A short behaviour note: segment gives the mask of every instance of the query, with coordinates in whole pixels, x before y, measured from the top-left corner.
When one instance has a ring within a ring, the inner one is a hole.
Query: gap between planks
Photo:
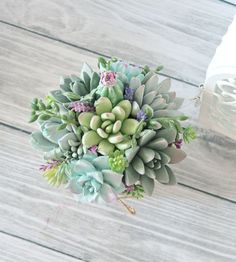
[[[21,30],[37,35],[51,40],[56,41],[65,45],[79,49],[89,53],[102,56],[106,58],[112,58],[112,57],[97,51],[71,43],[64,40],[60,39],[59,38],[47,35],[40,32],[35,31],[18,25],[2,20],[0,20],[0,23],[16,28],[20,30]],[[159,75],[173,79],[178,81],[195,87],[199,87],[199,86],[191,82],[181,79],[177,77],[174,77],[170,75],[160,72],[158,72]],[[142,68],[143,68],[140,64],[139,66]]]
[[[89,262],[88,260],[84,260],[83,258],[72,255],[68,253],[63,252],[54,248],[49,247],[45,245],[39,243],[31,240],[14,234],[1,230],[0,229],[0,234],[4,234],[4,235],[18,239],[29,243],[48,250],[55,252],[59,254],[64,255],[68,257],[72,258],[78,261]]]
[[[188,185],[187,184],[178,182],[178,185],[189,188],[190,189],[197,191],[201,193],[206,194],[210,196],[218,198],[222,200],[227,201],[231,203],[236,204],[236,201],[220,196],[216,194],[211,193],[204,190],[199,189],[192,186]],[[1,125],[11,129],[15,130],[19,132],[25,133],[25,134],[29,135],[32,133],[28,131],[20,128],[18,128],[14,126],[0,122],[0,126]]]

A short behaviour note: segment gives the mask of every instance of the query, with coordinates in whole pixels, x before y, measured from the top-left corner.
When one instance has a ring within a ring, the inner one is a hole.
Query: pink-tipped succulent
[[[101,77],[101,83],[106,86],[114,86],[116,83],[116,73],[115,73],[111,71],[104,71],[106,72],[102,72]]]
[[[174,143],[177,149],[181,149],[181,148],[183,144],[183,139],[180,139],[178,140]]]

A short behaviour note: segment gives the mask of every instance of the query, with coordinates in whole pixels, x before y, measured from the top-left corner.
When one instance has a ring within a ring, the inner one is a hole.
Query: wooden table
[[[42,161],[39,154],[32,149],[29,143],[29,133],[37,127],[28,124],[30,101],[37,96],[42,97],[51,89],[58,88],[59,76],[79,72],[84,60],[96,68],[96,55],[115,56],[142,66],[146,63],[152,66],[162,63],[165,67],[162,75],[172,77],[172,84],[179,94],[187,98],[183,111],[192,114],[192,122],[196,127],[198,111],[189,100],[198,93],[198,84],[204,81],[204,74],[217,46],[236,12],[236,6],[219,0],[177,1],[171,0],[163,1],[145,0],[139,1],[129,0],[123,1],[41,0],[35,1],[1,0],[0,5],[0,110],[1,114],[0,141],[0,261],[8,262],[43,261],[78,261],[103,262],[110,261],[157,262],[161,261],[201,262],[236,261],[236,143],[227,138],[198,127],[199,138],[185,149],[189,155],[187,160],[175,167],[179,183],[176,187],[158,185],[153,197],[148,197],[141,201],[128,201],[137,211],[137,215],[131,216],[119,205],[96,206],[76,204],[70,195],[63,189],[51,188],[38,173],[38,166]]]

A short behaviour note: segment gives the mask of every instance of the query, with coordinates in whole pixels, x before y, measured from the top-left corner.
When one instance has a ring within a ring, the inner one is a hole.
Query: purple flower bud
[[[114,86],[116,83],[116,73],[111,71],[104,71],[106,72],[102,72],[101,75],[101,80],[100,80],[103,85],[108,86]]]
[[[148,119],[148,118],[144,111],[142,110],[140,110],[137,114],[136,119],[137,117],[138,122],[139,121],[145,120],[144,121]]]
[[[181,148],[183,144],[183,140],[181,139],[178,140],[174,143],[177,149],[181,149]]]
[[[127,86],[128,87],[125,87],[124,99],[128,100],[132,102],[133,100],[134,92],[135,90]]]

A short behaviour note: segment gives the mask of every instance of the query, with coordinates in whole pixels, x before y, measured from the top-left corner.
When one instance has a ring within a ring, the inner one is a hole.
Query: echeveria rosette
[[[177,110],[182,104],[184,99],[176,97],[176,93],[169,91],[171,86],[170,79],[164,79],[159,85],[158,79],[158,75],[151,71],[147,73],[142,81],[137,77],[133,77],[130,82],[129,88],[136,90],[134,92],[131,115],[136,118],[141,110],[147,114],[149,119],[153,117],[174,117],[182,114]]]
[[[74,132],[71,126],[70,127],[59,130],[59,127],[64,123],[60,120],[55,118],[51,118],[47,120],[39,123],[40,125],[40,131],[36,131],[32,132],[31,137],[31,143],[35,148],[44,152],[44,160],[61,160],[65,159],[70,152],[72,156],[75,152],[77,158],[79,153],[82,154],[82,150],[80,146],[81,144],[79,135],[76,129]]]
[[[129,163],[129,165],[125,171],[125,181],[126,185],[133,185],[139,181],[147,194],[151,195],[153,191],[154,187],[154,181],[155,179],[161,183],[166,184],[175,184],[176,180],[174,175],[168,164],[173,164],[178,162],[184,159],[186,155],[181,149],[177,149],[175,145],[173,144],[176,140],[177,133],[176,129],[172,128],[163,129],[156,131],[147,129],[141,132],[139,139],[137,141],[137,147],[131,148],[125,151],[126,157]]]
[[[106,97],[100,97],[95,103],[95,113],[91,112],[85,112],[80,114],[78,119],[80,124],[84,129],[84,134],[82,138],[82,144],[88,148],[95,145],[98,145],[98,152],[103,155],[108,155],[116,150],[114,149],[117,148],[121,150],[125,150],[131,147],[131,136],[135,134],[139,126],[139,122],[135,119],[129,117],[131,110],[131,105],[128,100],[124,100],[119,103],[113,108],[111,101]]]
[[[111,202],[117,200],[117,196],[125,190],[122,180],[123,175],[119,173],[115,172],[110,169],[107,156],[97,156],[90,154],[86,154],[80,160],[71,162],[71,166],[68,172],[68,187],[75,196],[78,201],[84,203],[98,203]]]
[[[86,63],[85,62],[82,68],[80,76],[73,75],[69,76],[65,76],[61,77],[60,82],[60,88],[59,90],[55,90],[50,92],[51,96],[58,102],[63,104],[68,103],[72,101],[85,100],[89,100],[87,101],[93,100],[95,95],[95,91],[100,81],[100,77],[98,73],[93,71],[91,67]]]
[[[116,73],[115,73],[111,71],[105,71],[101,73],[101,77],[99,86],[97,88],[96,94],[97,94],[103,97],[108,97],[114,107],[118,102],[119,102],[123,100],[124,86],[122,82],[116,77]]]

